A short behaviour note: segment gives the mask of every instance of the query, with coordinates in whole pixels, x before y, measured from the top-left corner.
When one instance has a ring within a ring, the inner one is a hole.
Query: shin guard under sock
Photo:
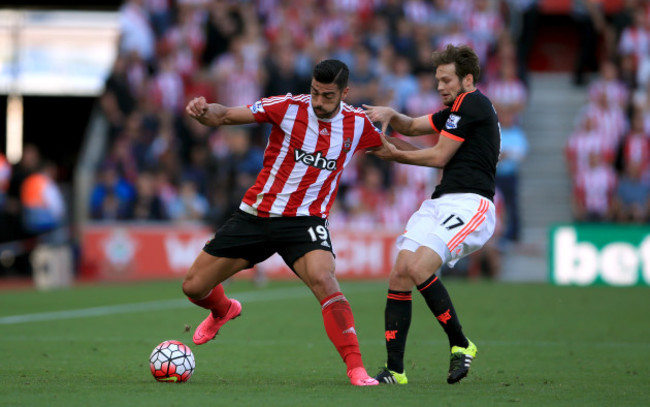
[[[188,297],[191,302],[197,305],[206,309],[211,310],[214,317],[219,317],[224,316],[227,312],[230,306],[230,299],[226,296],[222,285],[219,284],[210,291],[204,298],[197,300]]]
[[[347,366],[348,371],[358,367],[363,367],[363,365],[357,337],[354,325],[354,320],[351,308],[349,304],[341,292],[337,292],[327,297],[321,302],[322,312],[326,333]]]
[[[432,312],[447,335],[450,343],[450,347],[456,346],[467,347],[469,343],[462,331],[462,327],[457,316],[450,297],[445,287],[437,276],[434,274],[423,283],[417,286],[417,288],[424,298],[429,308]]]
[[[404,373],[404,359],[405,349],[408,332],[410,327],[412,311],[412,296],[410,291],[398,291],[388,290],[385,312],[385,335],[387,355],[387,368],[395,372]]]

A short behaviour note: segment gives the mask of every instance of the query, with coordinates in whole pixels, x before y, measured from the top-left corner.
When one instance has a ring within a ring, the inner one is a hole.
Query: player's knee
[[[324,268],[310,273],[309,281],[309,285],[312,290],[322,292],[327,292],[332,290],[332,287],[338,287],[333,271]]]
[[[182,284],[182,290],[185,295],[193,299],[199,299],[205,296],[205,288],[198,282],[196,278],[190,278],[186,277]]]
[[[422,264],[416,261],[412,261],[414,262],[410,262],[403,268],[404,278],[408,278],[413,281],[418,281],[424,273],[429,275],[431,274],[436,270],[427,270],[423,268]]]

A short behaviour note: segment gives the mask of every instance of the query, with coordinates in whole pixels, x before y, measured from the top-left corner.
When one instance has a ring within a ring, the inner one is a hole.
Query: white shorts
[[[493,203],[488,199],[477,194],[467,193],[444,194],[441,198],[425,200],[417,212],[410,217],[404,233],[398,237],[396,242],[398,250],[407,250],[415,252],[420,246],[426,246],[435,251],[441,258],[443,263],[453,267],[459,259],[481,248],[493,234],[495,227],[495,208]]]

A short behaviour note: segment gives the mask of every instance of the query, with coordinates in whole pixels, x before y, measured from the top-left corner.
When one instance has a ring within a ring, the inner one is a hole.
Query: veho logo
[[[321,152],[312,153],[308,153],[299,149],[295,149],[294,152],[295,162],[301,162],[306,165],[310,166],[324,170],[335,171],[337,168],[337,164],[336,160],[330,159],[326,159]]]
[[[603,245],[600,249],[595,245],[589,242],[578,242],[576,230],[571,227],[561,227],[556,230],[552,244],[554,249],[553,264],[553,274],[554,282],[561,285],[587,285],[595,283],[600,278],[606,284],[614,286],[624,286],[635,285],[642,281],[650,286],[650,236],[646,236],[638,246],[624,242],[616,241]]]

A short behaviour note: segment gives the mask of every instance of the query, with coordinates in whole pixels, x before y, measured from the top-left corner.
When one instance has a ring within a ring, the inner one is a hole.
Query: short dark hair
[[[341,91],[348,85],[349,70],[346,64],[339,60],[331,59],[322,61],[315,66],[313,72],[313,79],[319,82],[327,84],[331,83],[335,83]]]
[[[432,56],[434,68],[443,65],[454,63],[457,76],[462,80],[467,74],[472,74],[474,85],[478,81],[480,74],[480,64],[479,59],[475,51],[470,47],[466,45],[455,46],[450,43],[444,50],[434,52]]]

